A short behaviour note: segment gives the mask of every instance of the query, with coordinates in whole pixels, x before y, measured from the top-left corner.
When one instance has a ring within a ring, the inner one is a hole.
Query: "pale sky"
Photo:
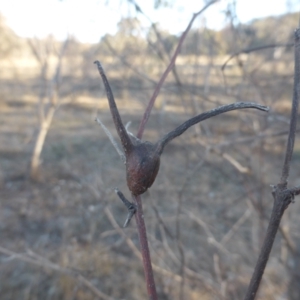
[[[66,0],[62,1],[54,0],[0,0],[0,12],[6,19],[7,23],[19,36],[26,37],[44,37],[52,33],[57,39],[63,39],[69,34],[73,35],[82,42],[95,43],[104,35],[108,33],[113,34],[117,31],[117,24],[121,17],[135,16],[135,10],[126,0]],[[158,22],[161,28],[165,29],[174,34],[176,34],[183,31],[191,18],[193,13],[199,11],[203,6],[203,1],[189,0],[175,0],[172,8],[161,8],[157,10],[153,9],[153,0],[135,0],[144,12],[150,17],[153,22]],[[247,22],[255,18],[259,18],[272,15],[278,15],[293,11],[300,11],[300,0],[236,0],[236,10],[239,21],[243,22]],[[225,24],[225,20],[224,11],[229,3],[233,3],[233,0],[222,0],[207,9],[202,18],[200,18],[195,22],[195,26],[206,23],[208,27],[218,29],[222,28]],[[150,22],[140,17],[143,26],[148,27]]]

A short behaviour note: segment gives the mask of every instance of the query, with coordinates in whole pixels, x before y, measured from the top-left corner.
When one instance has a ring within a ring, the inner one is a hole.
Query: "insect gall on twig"
[[[219,107],[198,115],[188,120],[164,136],[158,141],[154,143],[137,139],[129,135],[123,124],[111,89],[108,80],[102,67],[99,61],[95,61],[100,75],[104,84],[109,104],[110,109],[115,126],[121,141],[125,156],[127,184],[133,196],[139,196],[148,190],[154,182],[159,170],[160,161],[160,157],[165,147],[170,141],[179,136],[192,126],[200,122],[223,113],[239,109],[252,108],[264,111],[268,111],[268,107],[250,102],[239,102]],[[129,210],[129,214],[133,213]],[[118,194],[121,199],[123,198]]]

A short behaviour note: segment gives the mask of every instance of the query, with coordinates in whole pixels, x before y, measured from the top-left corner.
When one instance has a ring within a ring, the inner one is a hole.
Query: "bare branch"
[[[253,103],[249,102],[239,102],[231,104],[222,106],[221,106],[212,110],[203,113],[190,119],[179,126],[172,131],[165,135],[162,139],[157,142],[156,151],[160,154],[162,153],[165,146],[172,140],[183,133],[189,128],[194,125],[209,118],[213,117],[226,112],[239,109],[252,108],[264,111],[269,111],[268,107]]]
[[[201,219],[199,215],[196,215],[194,214],[190,211],[186,209],[185,210],[186,214],[188,215],[190,219],[196,222],[204,231],[207,236],[207,239],[208,243],[213,245],[219,250],[225,254],[230,256],[230,252],[219,242],[218,242],[206,223]]]
[[[293,101],[292,105],[290,125],[287,146],[286,151],[283,168],[281,178],[281,182],[282,184],[286,183],[287,179],[289,175],[290,163],[292,157],[294,145],[295,137],[297,122],[298,108],[299,104],[300,82],[300,29],[298,28],[295,32],[295,57],[294,78],[294,82]]]
[[[165,58],[162,52],[153,45],[155,51],[156,49],[158,53],[158,55],[162,61],[165,61],[167,58],[168,65],[172,58],[168,50],[167,49],[166,45],[163,41],[163,39],[155,23],[153,23],[151,19],[143,12],[138,4],[133,0],[129,0],[129,2],[133,3],[137,12],[142,14],[151,24],[151,26],[158,40],[167,56],[165,60]],[[172,72],[176,82],[176,84],[178,88],[180,93],[179,94],[181,98],[182,104],[184,100],[183,100],[181,93],[183,86],[176,69],[176,65],[174,65],[173,69],[172,67]],[[148,38],[148,42],[151,46],[152,44],[151,42]]]
[[[136,68],[122,56],[117,53],[117,52],[113,47],[107,38],[104,37],[102,40],[106,45],[111,52],[112,52],[113,56],[117,57],[122,63],[124,65],[134,72],[135,73],[140,77],[143,78],[148,81],[154,85],[158,83],[156,81],[152,79],[143,72],[140,71]]]
[[[173,68],[175,64],[176,59],[181,49],[181,47],[195,19],[210,6],[219,0],[214,0],[209,2],[200,10],[200,11],[194,14],[187,27],[180,38],[179,42],[175,51],[167,68],[163,74],[159,81],[149,102],[142,119],[139,127],[137,137],[141,139],[142,136],[145,128],[145,124],[146,124],[148,120],[155,101],[164,82],[166,78],[170,72]]]
[[[274,198],[274,203],[267,231],[259,257],[257,262],[248,288],[246,293],[245,300],[251,300],[255,299],[268,259],[272,248],[277,231],[278,231],[281,219],[285,210],[294,199],[294,197],[300,193],[299,187],[288,189],[287,187],[287,183],[290,167],[290,162],[292,157],[295,138],[299,98],[300,78],[300,27],[295,32],[295,57],[294,80],[294,85],[293,100],[289,133],[287,147],[282,172],[280,183],[273,187],[272,193]]]
[[[230,229],[223,237],[220,243],[220,244],[224,245],[228,243],[228,242],[231,238],[237,231],[244,222],[248,219],[251,214],[251,210],[248,208],[245,212],[236,222]]]
[[[283,189],[285,187],[278,185],[274,187],[273,195],[274,193],[274,204],[266,234],[262,248],[252,276],[248,289],[246,293],[245,300],[251,300],[255,299],[256,294],[258,290],[269,256],[272,249],[276,234],[278,230],[282,216],[285,210],[291,202],[294,196],[292,194],[289,190]]]
[[[284,47],[290,47],[294,45],[293,43],[289,43],[287,44],[271,44],[257,47],[253,47],[240,50],[231,55],[225,62],[222,66],[221,68],[222,72],[226,67],[230,60],[231,60],[235,57],[241,54],[247,54],[253,52],[267,49],[271,48]]]
[[[129,137],[123,124],[119,113],[115,102],[113,94],[106,76],[102,67],[99,61],[98,61],[93,62],[97,65],[99,73],[101,77],[104,84],[109,104],[114,123],[118,134],[121,140],[122,145],[124,149],[125,155],[127,155],[131,150],[133,145]]]
[[[131,203],[130,201],[126,199],[122,192],[121,192],[116,188],[115,187],[115,192],[119,197],[123,203],[126,207],[128,211],[128,214],[125,222],[123,226],[123,228],[127,227],[135,213],[136,213],[137,208],[135,204]]]

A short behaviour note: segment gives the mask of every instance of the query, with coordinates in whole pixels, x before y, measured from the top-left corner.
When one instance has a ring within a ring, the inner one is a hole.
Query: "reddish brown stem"
[[[156,99],[165,80],[168,75],[173,68],[175,64],[176,59],[181,49],[181,47],[193,23],[196,18],[197,17],[210,6],[219,0],[213,0],[208,3],[198,12],[194,14],[188,25],[186,29],[181,36],[178,44],[169,64],[159,81],[149,102],[142,119],[138,130],[137,136],[140,140],[141,139],[145,128],[145,124],[146,124],[149,118],[152,109]]]
[[[148,241],[147,237],[146,228],[144,220],[143,210],[142,205],[141,196],[133,196],[133,199],[137,207],[137,211],[135,215],[137,226],[139,238],[142,257],[143,258],[144,270],[145,278],[147,286],[148,295],[150,300],[158,300],[157,296],[155,283],[153,273],[151,261],[150,253],[148,245]]]

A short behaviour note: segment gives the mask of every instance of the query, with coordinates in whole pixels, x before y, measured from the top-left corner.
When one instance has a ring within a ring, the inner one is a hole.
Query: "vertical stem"
[[[263,243],[260,254],[255,267],[252,277],[245,296],[244,300],[251,300],[255,299],[256,294],[258,290],[266,265],[268,261],[271,250],[280,224],[281,218],[287,206],[285,201],[283,201],[282,197],[278,197],[278,194],[276,193],[274,201],[274,204],[269,223],[267,230],[266,236]]]
[[[176,48],[168,66],[164,73],[162,75],[159,81],[149,102],[142,119],[138,130],[137,136],[140,140],[142,136],[145,128],[145,124],[146,124],[149,118],[152,108],[161,88],[164,82],[168,75],[175,65],[176,59],[181,49],[181,47],[195,19],[210,6],[219,0],[213,0],[209,2],[198,12],[194,14],[187,27],[180,37],[178,44]]]
[[[298,193],[297,188],[291,189],[287,189],[287,180],[289,176],[290,164],[293,152],[297,120],[300,91],[300,28],[297,28],[295,32],[295,63],[294,76],[293,99],[289,132],[287,145],[282,172],[280,183],[276,185],[275,189],[273,190],[274,204],[265,239],[253,274],[251,280],[250,284],[246,293],[245,300],[254,300],[258,289],[273,245],[273,243],[277,232],[285,209],[286,209],[293,199]]]
[[[283,168],[281,178],[281,182],[282,184],[286,183],[289,175],[290,163],[292,157],[294,145],[296,129],[299,102],[300,76],[300,28],[297,28],[294,33],[295,43],[295,51],[294,58],[295,62],[294,71],[294,83],[293,98],[291,114],[290,121],[290,126],[288,139],[286,151]]]
[[[142,205],[141,196],[133,196],[133,198],[137,207],[137,211],[135,215],[137,226],[140,244],[143,261],[145,277],[146,282],[147,286],[147,290],[149,298],[149,300],[158,300],[156,290],[153,273],[148,242],[145,223],[144,220],[143,210]]]
[[[40,163],[40,158],[47,134],[51,125],[52,121],[55,111],[55,107],[51,106],[45,118],[40,125],[40,129],[35,144],[34,149],[31,160],[30,175],[31,179],[36,180],[38,179],[38,171]]]

